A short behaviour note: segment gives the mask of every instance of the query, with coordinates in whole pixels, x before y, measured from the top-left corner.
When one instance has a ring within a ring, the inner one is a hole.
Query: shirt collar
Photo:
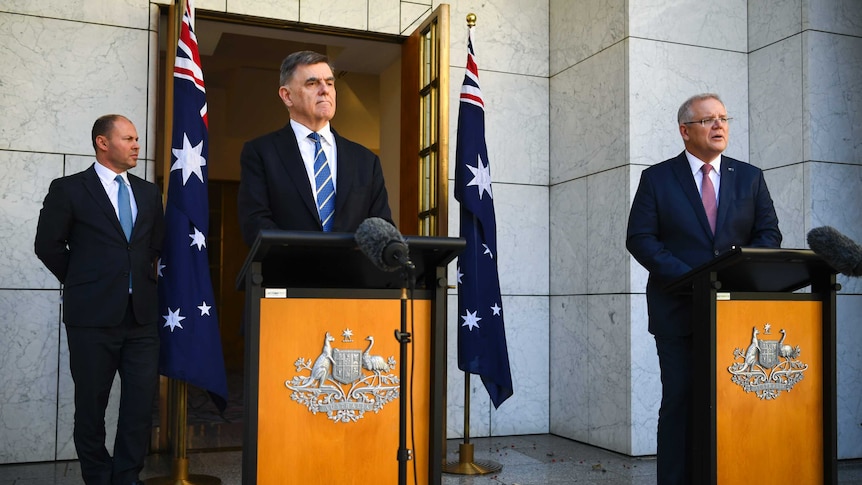
[[[291,119],[289,123],[296,134],[298,139],[302,139],[307,138],[312,131],[306,126]],[[334,137],[332,133],[330,124],[327,121],[326,125],[317,132],[325,142],[331,146],[334,146]]]
[[[129,182],[127,172],[123,172],[118,174],[103,165],[97,161],[94,165],[95,170],[101,181],[102,181],[103,185],[107,185],[114,182],[117,175],[120,175],[126,184],[129,185]]]
[[[688,162],[693,175],[697,173],[697,172],[701,171],[701,168],[704,163],[710,163],[713,167],[717,175],[720,175],[721,162],[722,156],[720,155],[714,159],[710,161],[704,161],[695,156],[686,150],[685,153]]]

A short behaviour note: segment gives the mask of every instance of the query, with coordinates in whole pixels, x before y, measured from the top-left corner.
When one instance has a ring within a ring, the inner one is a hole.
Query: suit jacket
[[[758,247],[779,247],[782,239],[774,206],[761,170],[751,165],[722,155],[716,232],[713,236],[689,163],[684,152],[678,156],[644,170],[632,204],[628,225],[626,246],[635,259],[650,272],[646,292],[649,315],[649,331],[656,336],[680,336],[691,334],[691,307],[690,296],[668,294],[663,288],[669,282],[735,246]]]
[[[158,188],[153,184],[133,175],[128,176],[138,210],[130,241],[127,241],[115,211],[93,166],[86,171],[53,180],[40,212],[34,246],[36,254],[63,285],[63,321],[69,326],[105,327],[121,324],[129,299],[129,271],[132,276],[132,299],[136,320],[141,324],[156,324],[158,320],[157,278],[155,266],[161,247],[164,231],[163,209]]]
[[[294,133],[289,123],[284,128],[245,143],[241,155],[241,179],[238,197],[239,216],[243,237],[248,246],[252,245],[259,231],[263,229],[322,231],[313,190],[307,174]],[[336,204],[332,231],[353,233],[365,218],[379,217],[391,222],[391,214],[380,161],[376,155],[364,147],[340,136],[333,130],[336,142],[337,158]]]

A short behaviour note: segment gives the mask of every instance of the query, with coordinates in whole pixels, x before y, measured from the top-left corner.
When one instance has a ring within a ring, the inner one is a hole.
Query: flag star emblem
[[[203,184],[203,176],[201,167],[206,165],[206,161],[201,155],[204,143],[203,140],[194,147],[189,140],[187,133],[183,134],[183,145],[181,149],[172,148],[172,154],[177,158],[170,170],[182,170],[183,185],[185,185],[193,173]]]
[[[162,262],[161,258],[158,259],[157,268],[157,273],[159,277],[164,277],[163,270],[166,266]]]
[[[197,246],[198,250],[200,250],[206,246],[206,239],[203,233],[202,233],[196,228],[194,228],[194,233],[188,235],[192,240],[190,246]]]
[[[163,316],[166,321],[164,327],[169,327],[171,332],[173,332],[175,328],[179,327],[180,329],[184,329],[180,322],[187,317],[180,316],[180,307],[175,312],[168,307],[168,314]]]
[[[483,254],[485,254],[489,255],[492,260],[493,258],[493,254],[490,249],[487,245],[483,243],[482,246],[484,247],[484,251]]]
[[[503,308],[499,307],[496,301],[492,307],[490,307],[492,311],[494,316],[499,316],[502,309]]]
[[[467,168],[472,172],[474,177],[471,181],[467,183],[467,186],[477,186],[478,190],[479,199],[482,200],[483,193],[488,192],[489,197],[493,198],[489,165],[482,163],[481,157],[477,157],[477,166],[475,167],[467,165]]]
[[[457,267],[456,270],[456,276],[457,282],[458,284],[462,284],[462,277],[465,275],[461,272],[460,267]]]
[[[471,332],[473,328],[480,328],[477,322],[483,319],[477,316],[477,311],[471,313],[469,310],[465,310],[466,315],[460,317],[465,320],[462,326],[466,326]]]
[[[211,306],[207,305],[205,301],[203,301],[201,305],[197,307],[201,312],[201,316],[208,315],[206,316],[211,316],[210,312]]]

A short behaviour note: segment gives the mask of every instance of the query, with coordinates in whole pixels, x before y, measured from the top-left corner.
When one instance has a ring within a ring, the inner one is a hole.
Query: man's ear
[[[104,135],[98,135],[95,140],[97,148],[104,150],[107,150],[107,137]]]
[[[679,126],[679,130],[680,134],[683,139],[683,140],[687,141],[691,138],[690,137],[688,133],[688,129],[687,125],[680,124]]]
[[[284,103],[286,107],[290,108],[292,105],[291,93],[289,88],[285,86],[281,86],[278,91],[278,95]]]

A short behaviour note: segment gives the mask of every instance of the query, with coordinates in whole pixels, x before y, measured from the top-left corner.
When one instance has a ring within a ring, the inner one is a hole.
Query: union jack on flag
[[[184,381],[207,390],[220,411],[224,410],[227,399],[227,384],[218,323],[210,274],[207,246],[209,220],[208,197],[208,135],[207,106],[199,52],[194,29],[194,9],[192,0],[187,0],[178,43],[174,71],[174,107],[170,174],[165,215],[166,231],[159,267],[159,288],[160,310],[163,321],[161,328],[160,373],[170,378]]]
[[[497,262],[496,226],[491,179],[485,136],[484,108],[473,47],[473,26],[468,32],[468,53],[465,77],[461,88],[456,146],[455,197],[460,203],[460,236],[466,240],[466,247],[458,259],[458,365],[461,370],[480,376],[496,409],[513,394],[513,388],[507,348]]]

